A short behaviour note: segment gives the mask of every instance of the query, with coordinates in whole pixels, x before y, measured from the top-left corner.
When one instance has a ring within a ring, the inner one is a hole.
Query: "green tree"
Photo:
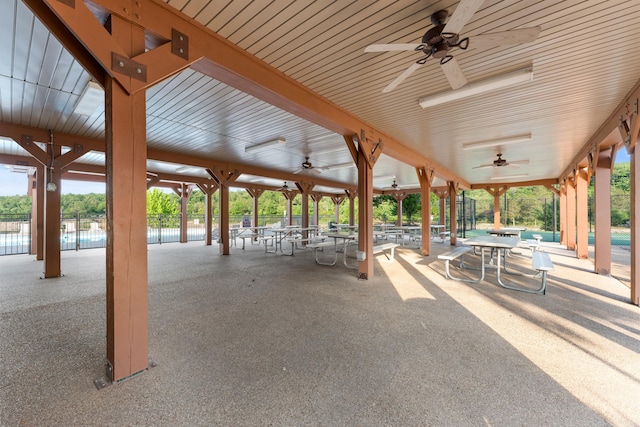
[[[180,212],[178,198],[178,196],[174,194],[170,194],[163,192],[156,188],[147,191],[147,215],[175,215]]]
[[[415,194],[410,194],[405,197],[402,202],[402,210],[404,215],[406,215],[408,223],[411,224],[412,222],[412,218],[417,214],[421,212],[421,194],[413,193]]]

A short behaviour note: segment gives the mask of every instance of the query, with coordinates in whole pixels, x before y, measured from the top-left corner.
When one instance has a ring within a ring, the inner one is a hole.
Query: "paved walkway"
[[[561,246],[542,243],[556,264],[545,296],[510,291],[497,286],[492,272],[483,283],[472,285],[444,279],[442,263],[434,256],[422,258],[414,248],[399,248],[394,264],[377,255],[374,278],[358,282],[352,269],[314,265],[312,251],[297,252],[294,257],[267,255],[257,246],[233,250],[231,256],[219,257],[217,247],[199,243],[149,245],[149,353],[158,366],[137,377],[98,391],[91,381],[104,374],[105,336],[104,249],[62,253],[63,278],[39,280],[43,265],[29,256],[0,257],[0,426],[239,425],[405,425],[558,425],[640,425],[640,308],[629,303],[629,288],[614,278],[595,275],[589,260],[577,260]],[[515,267],[524,270],[530,262],[525,252],[513,259]],[[433,243],[434,255],[449,247]]]

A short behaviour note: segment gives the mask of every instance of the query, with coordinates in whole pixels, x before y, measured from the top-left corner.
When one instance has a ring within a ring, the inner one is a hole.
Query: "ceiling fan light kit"
[[[443,92],[419,99],[419,104],[422,108],[426,108],[456,100],[480,94],[533,80],[533,69],[529,67],[467,85],[459,89]]]
[[[249,146],[245,147],[245,152],[253,152],[261,150],[268,147],[278,145],[282,145],[286,144],[286,142],[285,138],[281,137],[280,137],[276,139],[263,142]]]
[[[499,139],[495,139],[469,143],[462,144],[462,150],[469,150],[485,148],[491,147],[502,146],[511,144],[531,142],[532,138],[532,134],[525,134]]]

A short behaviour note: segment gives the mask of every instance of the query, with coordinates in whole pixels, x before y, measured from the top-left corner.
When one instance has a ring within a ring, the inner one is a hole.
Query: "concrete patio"
[[[264,254],[262,247],[233,248],[230,256],[218,256],[218,248],[199,243],[149,245],[149,356],[158,366],[132,379],[98,390],[92,381],[104,374],[105,338],[105,251],[101,249],[62,253],[63,278],[39,280],[43,265],[31,256],[0,256],[0,426],[239,425],[559,425],[640,425],[640,308],[629,303],[629,287],[615,278],[594,275],[592,261],[574,259],[573,253],[556,244],[542,243],[556,265],[549,278],[546,296],[509,291],[496,285],[493,271],[483,283],[473,285],[444,279],[444,263],[435,256],[450,246],[433,242],[432,255],[423,259],[414,248],[397,248],[395,263],[388,263],[382,254],[376,258],[374,278],[359,282],[352,269],[314,265],[312,251],[299,251],[292,257]],[[513,259],[526,270],[527,253]]]

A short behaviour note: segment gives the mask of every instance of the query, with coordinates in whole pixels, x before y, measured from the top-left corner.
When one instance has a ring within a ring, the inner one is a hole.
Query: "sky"
[[[18,173],[12,172],[4,165],[0,165],[0,196],[27,195],[28,185],[28,179],[26,173]],[[68,180],[63,180],[61,187],[62,194],[70,194],[105,193],[105,184],[101,183],[74,181]]]
[[[5,165],[0,165],[0,196],[26,195],[28,183],[27,175],[23,173],[17,173],[11,172]],[[62,180],[62,194],[72,194],[105,193],[105,187],[104,183],[84,182],[80,181]],[[622,163],[629,162],[629,156],[626,149],[619,149],[616,154],[616,163]]]

